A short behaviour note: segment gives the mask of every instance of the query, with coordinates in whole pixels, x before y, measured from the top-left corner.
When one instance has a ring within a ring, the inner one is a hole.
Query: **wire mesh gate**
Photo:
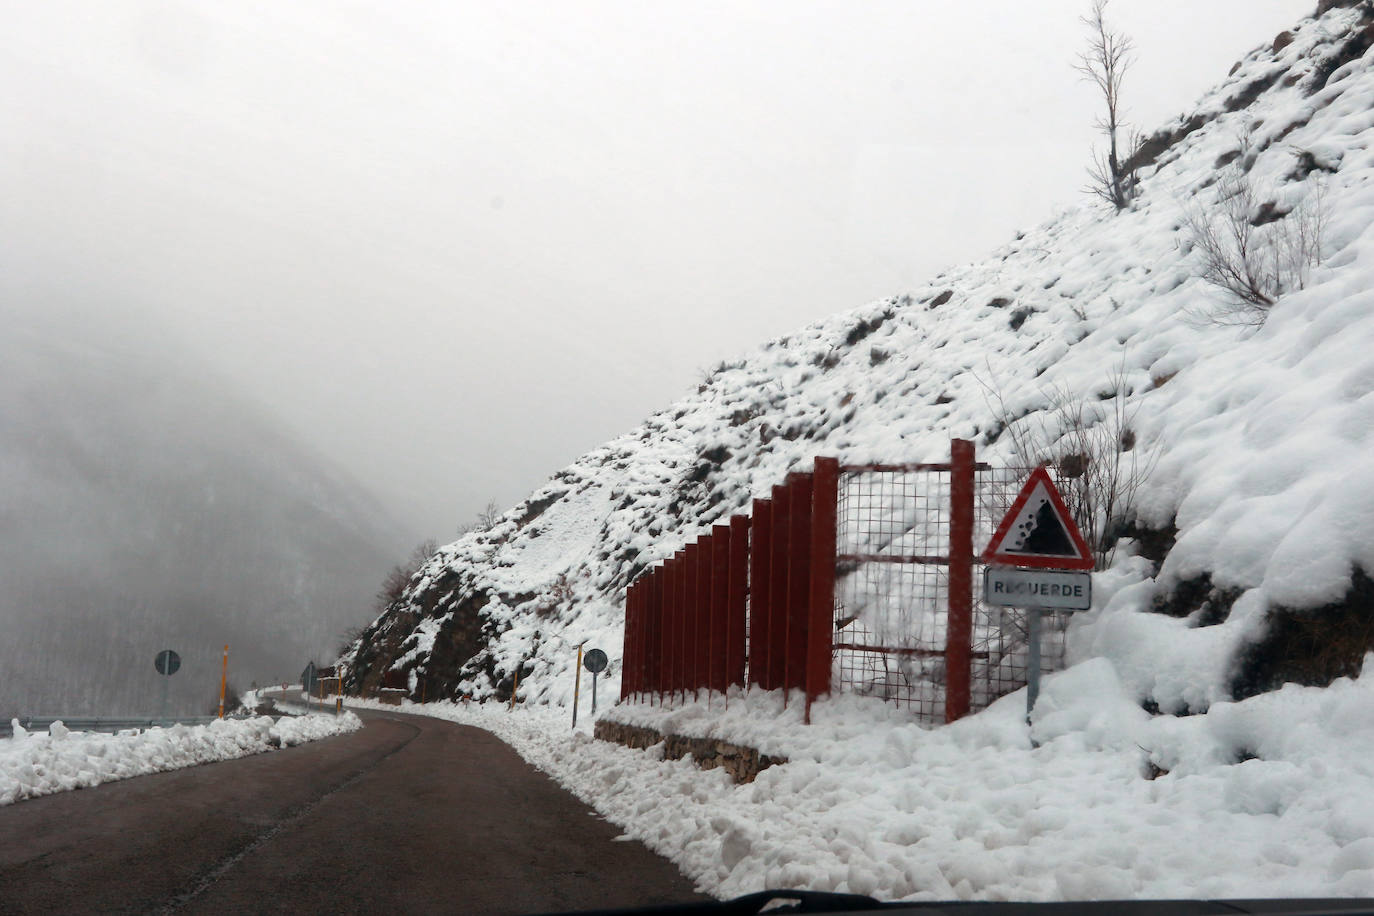
[[[977,579],[978,557],[1030,473],[1030,468],[994,468],[974,461],[972,444],[955,442],[949,464],[843,465],[838,490],[837,561],[834,626],[834,689],[878,697],[910,708],[924,721],[938,725],[979,709],[1026,684],[1027,623],[1024,611],[985,605]],[[1063,665],[1065,618],[1056,616],[1044,621],[1043,664],[1048,671]]]
[[[642,576],[628,590],[621,698],[640,693],[659,703],[703,689],[718,691],[745,685],[805,692],[808,718],[811,700],[833,689],[874,696],[912,708],[922,720],[934,724],[952,721],[1026,684],[1027,623],[1023,612],[984,605],[974,581],[977,555],[1014,499],[1030,469],[994,469],[975,462],[973,443],[955,440],[948,463],[908,465],[841,465],[833,459],[817,458],[812,473],[795,473],[752,506],[752,517],[735,515]],[[1042,656],[1047,669],[1062,666],[1065,620],[1046,620]]]

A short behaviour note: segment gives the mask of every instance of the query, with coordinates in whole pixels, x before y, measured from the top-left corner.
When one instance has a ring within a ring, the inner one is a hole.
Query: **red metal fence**
[[[804,690],[809,701],[830,690],[835,553],[836,489],[840,466],[834,459],[817,458],[812,473],[790,473],[785,484],[774,487],[770,500],[754,500],[753,517],[736,516],[714,528],[635,581],[627,591],[622,698],[643,692],[662,699],[700,690],[725,691],[732,686],[756,685],[768,689]]]
[[[976,462],[972,443],[955,439],[948,464],[842,465],[832,458],[817,458],[810,473],[793,473],[765,499],[754,499],[751,516],[734,516],[637,579],[627,591],[621,696],[642,695],[661,703],[703,690],[724,691],[733,686],[804,691],[808,722],[812,700],[834,689],[876,696],[910,707],[931,724],[952,721],[1025,684],[1025,620],[1018,612],[983,606],[973,585],[977,553],[1014,498],[1028,469],[992,469]],[[1044,655],[1050,668],[1063,658],[1063,625],[1048,619]]]

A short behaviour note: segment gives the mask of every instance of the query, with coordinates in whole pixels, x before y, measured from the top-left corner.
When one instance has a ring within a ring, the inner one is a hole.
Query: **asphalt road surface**
[[[620,832],[485,731],[423,717],[363,711],[363,730],[267,754],[126,780],[0,807],[0,912],[375,913],[516,914],[700,900],[674,866],[638,843],[612,841]]]

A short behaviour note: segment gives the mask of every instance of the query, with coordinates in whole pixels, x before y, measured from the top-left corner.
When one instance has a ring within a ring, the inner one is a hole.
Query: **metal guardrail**
[[[189,725],[203,725],[217,720],[218,716],[175,717],[165,718],[101,717],[32,716],[16,718],[21,727],[34,732],[46,732],[51,724],[60,720],[69,731],[116,733],[120,731],[164,727],[178,724]],[[0,726],[0,738],[12,737],[14,731],[10,722],[2,722]]]

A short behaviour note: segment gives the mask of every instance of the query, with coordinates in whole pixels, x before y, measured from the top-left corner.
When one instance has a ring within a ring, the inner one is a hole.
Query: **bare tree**
[[[1081,19],[1090,31],[1089,48],[1081,54],[1075,69],[1099,89],[1105,104],[1105,115],[1098,119],[1095,126],[1106,136],[1107,153],[1095,150],[1092,163],[1088,169],[1090,181],[1087,190],[1121,210],[1127,206],[1135,193],[1135,172],[1127,168],[1126,161],[1138,143],[1137,137],[1122,124],[1120,96],[1123,79],[1133,59],[1134,45],[1130,38],[1109,28],[1104,20],[1108,0],[1094,0],[1091,13]],[[1124,133],[1130,133],[1127,156],[1123,158],[1119,141]]]
[[[1244,155],[1228,166],[1217,184],[1217,203],[1211,210],[1195,205],[1187,211],[1186,224],[1193,248],[1199,253],[1198,277],[1228,293],[1231,299],[1220,309],[1204,316],[1208,322],[1223,324],[1261,324],[1281,294],[1304,288],[1311,270],[1321,262],[1326,216],[1326,203],[1322,186],[1287,213],[1263,215],[1259,192],[1240,163],[1249,159]]]

